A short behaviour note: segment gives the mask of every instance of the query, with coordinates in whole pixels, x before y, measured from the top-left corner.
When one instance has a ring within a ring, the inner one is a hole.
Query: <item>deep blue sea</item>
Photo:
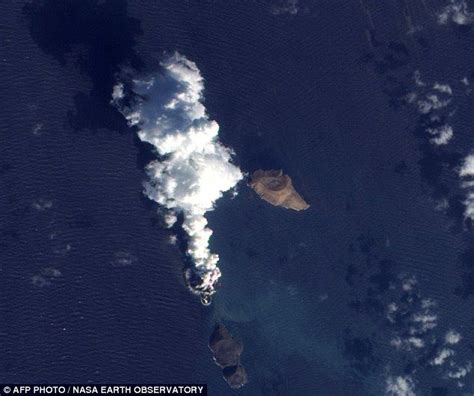
[[[280,395],[365,396],[389,394],[390,383],[406,384],[416,395],[470,395],[474,394],[474,255],[471,222],[463,217],[465,195],[457,172],[464,157],[474,149],[474,111],[470,85],[460,80],[474,78],[474,30],[471,25],[438,24],[436,13],[450,2],[443,0],[320,0],[316,1],[184,0],[1,0],[0,13],[0,383],[207,383],[210,395]],[[221,285],[211,307],[205,307],[187,290],[182,277],[183,253],[171,243],[155,204],[143,197],[144,166],[154,157],[109,101],[116,74],[123,65],[149,72],[158,70],[163,54],[176,51],[195,61],[205,79],[205,105],[211,117],[219,123],[221,142],[235,150],[235,161],[245,173],[262,169],[283,169],[312,208],[300,213],[266,204],[241,181],[236,198],[227,193],[207,217],[214,232],[210,245],[220,255]],[[223,322],[244,344],[242,362],[249,374],[249,384],[237,391],[229,389],[206,344],[216,322]],[[442,114],[454,129],[454,137],[445,147],[431,144],[425,130],[427,120],[404,98],[411,92],[424,92],[438,81],[452,88],[449,105]],[[453,351],[441,364],[433,363],[443,347]],[[460,335],[460,341],[450,344],[445,335],[451,330]],[[425,86],[415,84],[417,70]]]

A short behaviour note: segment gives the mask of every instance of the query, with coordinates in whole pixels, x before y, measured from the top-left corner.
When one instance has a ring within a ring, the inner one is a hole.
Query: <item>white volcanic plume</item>
[[[214,286],[221,274],[217,265],[219,257],[209,250],[209,239],[213,231],[207,227],[206,212],[212,210],[217,199],[221,197],[223,192],[233,188],[243,176],[239,168],[231,163],[232,151],[221,144],[218,140],[219,125],[214,120],[210,120],[202,103],[204,86],[202,77],[196,64],[180,54],[176,53],[162,60],[160,72],[148,77],[132,77],[114,86],[112,103],[116,105],[131,125],[136,126],[141,140],[152,144],[161,158],[150,163],[147,167],[149,179],[145,186],[145,195],[169,210],[166,220],[170,227],[174,224],[179,213],[183,215],[183,228],[189,237],[187,252],[194,265],[193,277],[198,278],[197,283],[188,278],[194,291],[200,294],[204,302],[215,292]]]

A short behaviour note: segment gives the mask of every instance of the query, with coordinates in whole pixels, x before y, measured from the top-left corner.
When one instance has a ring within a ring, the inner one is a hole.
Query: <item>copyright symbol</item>
[[[3,391],[5,394],[9,394],[11,392],[11,388],[9,386],[5,386],[3,389]]]

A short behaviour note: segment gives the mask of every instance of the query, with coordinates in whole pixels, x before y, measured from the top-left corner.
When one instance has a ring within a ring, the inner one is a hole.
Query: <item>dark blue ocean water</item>
[[[445,375],[447,371],[429,364],[448,329],[457,329],[463,340],[455,346],[456,364],[465,366],[474,358],[473,305],[474,283],[472,230],[462,215],[463,193],[455,169],[474,146],[472,100],[461,79],[473,77],[474,31],[468,26],[438,26],[435,14],[446,2],[342,1],[300,1],[298,14],[272,12],[273,3],[261,1],[201,1],[49,0],[28,2],[5,0],[0,4],[0,264],[2,284],[0,290],[0,382],[64,382],[119,383],[208,382],[211,395],[384,395],[387,377],[410,375],[419,395],[456,395],[473,391],[472,373],[463,378],[464,389]],[[140,144],[119,113],[108,104],[115,74],[123,64],[145,71],[157,70],[162,53],[176,50],[196,62],[206,81],[205,106],[221,128],[221,140],[236,151],[236,161],[245,173],[260,168],[283,168],[312,208],[299,213],[268,206],[242,183],[237,198],[224,197],[208,217],[213,231],[212,248],[221,256],[222,283],[212,307],[204,307],[186,290],[182,277],[182,252],[170,243],[155,206],[142,196],[143,167],[152,157],[148,147]],[[453,89],[455,139],[445,148],[435,148],[428,143],[419,114],[401,99],[414,88],[413,73],[418,69],[426,82],[448,82]],[[216,321],[221,321],[246,344],[242,361],[249,374],[249,383],[240,391],[231,391],[212,360],[206,343]],[[424,335],[425,351],[399,351],[389,343],[396,336],[409,334],[408,317],[416,313],[423,298],[436,301],[437,328]],[[406,311],[393,323],[387,320],[387,306],[394,301]],[[413,296],[402,289],[403,280],[415,276],[418,282]],[[446,210],[436,209],[441,201],[450,204]],[[410,35],[410,26],[420,27]]]

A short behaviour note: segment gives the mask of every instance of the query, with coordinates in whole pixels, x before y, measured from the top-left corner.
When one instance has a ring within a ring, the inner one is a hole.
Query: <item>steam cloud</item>
[[[219,126],[216,121],[209,119],[203,104],[204,81],[196,64],[178,53],[166,57],[160,64],[161,71],[151,76],[142,77],[123,75],[113,90],[112,103],[118,108],[128,121],[129,125],[137,127],[139,139],[153,145],[160,158],[148,164],[146,171],[150,179],[145,184],[144,194],[167,209],[166,222],[170,227],[176,222],[178,213],[183,215],[182,227],[188,236],[188,254],[194,266],[186,273],[188,284],[192,290],[200,295],[203,303],[209,304],[211,295],[215,293],[215,285],[221,275],[218,265],[219,257],[209,250],[209,240],[213,231],[207,227],[206,212],[213,210],[216,200],[220,198],[224,192],[233,188],[243,176],[239,168],[231,163],[233,152],[221,144],[218,139]]]

